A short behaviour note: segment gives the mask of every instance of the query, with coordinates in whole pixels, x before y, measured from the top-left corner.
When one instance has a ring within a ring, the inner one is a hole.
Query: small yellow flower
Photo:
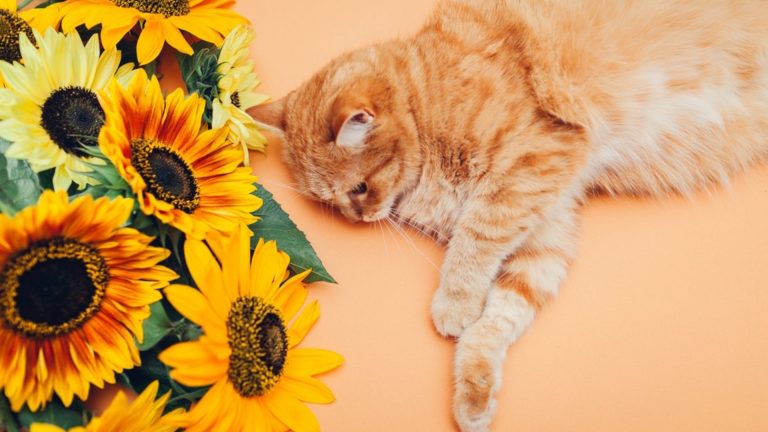
[[[255,93],[254,89],[260,84],[254,70],[254,64],[249,55],[249,48],[254,38],[252,30],[245,26],[239,26],[232,30],[223,42],[218,59],[217,72],[221,75],[218,82],[218,89],[219,97],[212,103],[212,126],[216,128],[225,126],[229,128],[231,142],[242,144],[245,166],[249,164],[248,149],[260,151],[264,151],[267,140],[260,132],[254,119],[245,111],[268,100],[268,96]]]
[[[314,414],[301,402],[328,403],[335,401],[332,392],[314,376],[336,368],[343,362],[341,356],[331,351],[297,347],[320,316],[316,300],[300,312],[308,293],[302,282],[310,271],[291,277],[287,269],[291,258],[278,251],[274,242],[259,242],[251,258],[248,227],[242,226],[230,240],[216,234],[208,238],[208,246],[200,241],[186,241],[185,256],[192,275],[200,290],[181,285],[172,285],[165,289],[166,297],[181,314],[202,327],[204,334],[197,341],[178,343],[162,352],[158,358],[172,368],[170,377],[187,386],[212,386],[199,402],[188,413],[183,415],[180,424],[188,431],[277,431],[314,432],[320,429]]]
[[[112,162],[136,195],[141,210],[195,238],[202,239],[210,228],[224,232],[233,232],[239,223],[251,223],[258,219],[251,214],[261,206],[261,199],[251,194],[255,189],[255,180],[250,168],[241,166],[242,156],[239,150],[228,141],[226,129],[204,130],[201,123],[206,102],[195,94],[185,98],[179,88],[164,99],[156,77],[149,78],[141,69],[126,89],[113,82],[108,97],[104,97],[106,120],[99,139],[100,149]]]
[[[66,406],[71,405],[74,395],[86,400],[91,384],[100,387],[115,380],[115,374],[138,365],[140,360],[134,339],[143,340],[142,322],[150,315],[149,305],[161,299],[160,289],[178,277],[174,272],[157,264],[170,256],[166,249],[150,246],[151,238],[131,228],[122,228],[133,209],[133,199],[119,198],[111,201],[104,197],[94,200],[89,194],[69,202],[65,192],[45,191],[36,206],[26,208],[11,218],[0,213],[0,359],[0,385],[16,412],[26,403],[33,412],[45,405],[55,392]]]
[[[113,399],[108,408],[99,416],[93,418],[85,427],[76,427],[65,430],[55,425],[40,423],[33,423],[29,432],[175,432],[178,428],[172,424],[177,422],[180,415],[185,411],[181,407],[163,415],[163,411],[170,396],[170,391],[157,400],[158,382],[154,381],[130,404],[124,392],[119,392]]]
[[[81,24],[91,28],[97,25],[102,25],[101,34],[102,43],[106,49],[114,47],[137,23],[141,23],[141,31],[137,43],[137,56],[140,64],[147,64],[158,56],[166,42],[178,51],[190,55],[194,51],[183,35],[182,31],[219,46],[223,42],[223,37],[237,25],[247,23],[246,19],[230,9],[235,4],[234,0],[70,0],[64,5],[62,27],[68,33]]]

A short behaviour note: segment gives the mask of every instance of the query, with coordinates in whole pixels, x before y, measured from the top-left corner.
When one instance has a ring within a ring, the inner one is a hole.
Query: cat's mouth
[[[367,214],[363,213],[360,218],[363,222],[374,222],[379,221],[385,219],[389,217],[394,207],[391,205],[387,206],[383,206],[380,210],[372,214]]]
[[[387,219],[388,218],[397,215],[397,209],[405,193],[401,193],[388,200],[388,202],[381,206],[379,210],[372,214],[365,214],[365,212],[360,216],[360,220],[367,222],[374,222]]]

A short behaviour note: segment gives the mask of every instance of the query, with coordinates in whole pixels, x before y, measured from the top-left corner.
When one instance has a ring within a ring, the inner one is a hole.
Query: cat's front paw
[[[478,320],[481,315],[485,298],[478,298],[469,292],[463,291],[449,290],[441,287],[435,293],[432,300],[431,312],[433,323],[437,331],[442,335],[448,337],[459,337],[465,329]]]

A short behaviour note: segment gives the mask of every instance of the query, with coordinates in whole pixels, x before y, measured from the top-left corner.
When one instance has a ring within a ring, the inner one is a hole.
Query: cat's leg
[[[458,336],[480,317],[489,291],[506,257],[513,255],[539,225],[554,212],[557,206],[581,193],[582,187],[578,179],[578,170],[584,160],[587,147],[578,130],[534,136],[531,141],[537,142],[536,149],[512,159],[509,167],[477,187],[478,191],[466,204],[451,237],[441,271],[440,285],[433,298],[431,311],[433,322],[438,332],[445,336]]]
[[[556,294],[567,273],[567,268],[576,250],[576,214],[571,204],[559,211],[532,233],[514,255],[507,259],[488,296],[486,305],[480,318],[463,332],[457,343],[454,368],[454,417],[463,432],[479,432],[488,430],[495,408],[494,396],[501,383],[503,362],[510,344],[516,341],[530,325],[537,311],[545,302]]]
[[[487,296],[493,282],[494,276],[498,272],[504,257],[513,251],[523,239],[522,233],[502,234],[506,229],[491,226],[502,216],[488,216],[500,210],[488,209],[486,214],[465,218],[475,220],[467,224],[472,226],[458,229],[451,239],[442,265],[440,285],[433,296],[431,310],[433,322],[438,332],[444,336],[458,337],[462,331],[478,319],[482,311]]]

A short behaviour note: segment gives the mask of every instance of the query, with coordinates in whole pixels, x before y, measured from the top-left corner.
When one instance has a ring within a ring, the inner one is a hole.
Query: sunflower
[[[34,37],[32,29],[42,31],[51,26],[58,20],[57,12],[61,6],[55,4],[45,8],[34,8],[20,12],[17,8],[16,0],[0,0],[0,60],[5,61],[10,63],[21,60],[21,54],[19,46],[19,35],[23,33],[34,42]],[[0,87],[3,84],[1,75],[0,77]]]
[[[85,427],[76,427],[65,430],[52,424],[36,423],[31,424],[30,432],[172,432],[178,429],[172,425],[177,417],[185,411],[181,407],[163,415],[163,411],[170,396],[170,391],[158,399],[156,398],[159,385],[157,381],[153,381],[133,402],[129,403],[126,395],[122,391],[118,392],[104,412],[100,416],[92,418]]]
[[[187,241],[185,245],[187,264],[200,290],[181,285],[172,285],[165,289],[165,296],[181,314],[202,327],[204,333],[199,340],[172,345],[158,356],[160,360],[171,367],[170,376],[180,383],[191,386],[212,386],[197,404],[182,419],[181,425],[191,432],[212,430],[282,432],[289,429],[297,432],[316,431],[320,429],[314,414],[301,402],[332,403],[335,397],[324,384],[312,376],[337,368],[344,359],[332,351],[296,347],[319,318],[319,307],[315,300],[292,321],[305,301],[308,292],[302,282],[309,272],[290,277],[287,269],[290,259],[286,254],[278,251],[274,242],[259,242],[249,263],[249,230],[243,226],[227,241],[219,235],[209,237],[208,246],[200,241]]]
[[[247,23],[246,19],[230,9],[235,0],[70,0],[63,8],[64,17],[62,23],[63,31],[68,32],[83,24],[89,28],[100,24],[102,43],[107,48],[114,47],[137,23],[141,22],[141,30],[137,43],[137,56],[140,64],[147,64],[156,58],[166,42],[178,51],[191,56],[193,50],[181,31],[186,32],[200,39],[213,43],[218,46],[222,43],[224,35],[237,25]]]
[[[0,0],[0,60],[8,62],[20,61],[21,57],[19,46],[19,35],[23,33],[29,38],[34,40],[32,29],[29,23],[17,10],[16,0]],[[2,76],[0,76],[0,86],[2,86]]]
[[[140,207],[145,214],[155,216],[162,222],[174,226],[189,236],[202,239],[209,228],[225,232],[233,232],[239,222],[251,223],[258,219],[251,214],[261,206],[261,199],[253,195],[255,178],[249,168],[240,166],[242,159],[240,151],[227,140],[228,129],[202,130],[202,116],[205,106],[204,100],[194,94],[185,99],[181,89],[177,89],[164,100],[159,83],[155,77],[149,78],[141,69],[126,89],[115,82],[111,87],[109,97],[103,98],[107,119],[98,140],[101,150],[109,158],[137,196]]]
[[[19,15],[27,21],[31,27],[43,33],[49,27],[57,28],[61,18],[62,3],[53,3],[45,7],[36,7],[27,9],[19,12]],[[0,2],[5,1],[10,1],[8,0],[0,0]]]
[[[212,101],[212,126],[216,128],[225,126],[230,129],[230,141],[242,144],[245,165],[249,164],[248,149],[263,151],[266,144],[266,138],[260,133],[255,120],[245,111],[270,99],[267,96],[255,93],[254,89],[259,83],[254,70],[254,65],[249,55],[249,48],[254,36],[252,30],[244,26],[238,26],[225,38],[219,54],[217,71],[220,77],[217,84],[218,90],[218,98]]]
[[[157,264],[170,255],[166,249],[148,246],[153,239],[131,228],[121,228],[133,209],[133,200],[121,197],[112,201],[104,197],[95,200],[88,194],[69,203],[66,193],[49,191],[42,194],[37,204],[21,211],[13,218],[0,214],[0,348],[0,384],[16,412],[26,403],[33,412],[47,403],[55,392],[68,407],[76,394],[81,399],[87,398],[91,384],[101,387],[105,382],[114,383],[115,374],[141,363],[134,339],[143,340],[142,321],[150,315],[149,305],[161,299],[160,289],[178,276],[174,272]]]
[[[86,175],[90,170],[85,162],[93,162],[93,158],[89,158],[80,146],[90,138],[95,141],[104,122],[104,112],[97,97],[114,76],[122,82],[127,81],[134,72],[131,64],[120,66],[120,52],[114,49],[100,53],[98,38],[91,38],[85,46],[77,34],[63,35],[49,28],[43,36],[33,30],[39,49],[23,32],[20,37],[20,49],[24,64],[0,62],[0,74],[4,77],[7,88],[0,88],[0,137],[12,143],[5,156],[27,160],[35,172],[55,168],[53,179],[54,189],[67,190],[73,181],[82,187],[94,181]]]

